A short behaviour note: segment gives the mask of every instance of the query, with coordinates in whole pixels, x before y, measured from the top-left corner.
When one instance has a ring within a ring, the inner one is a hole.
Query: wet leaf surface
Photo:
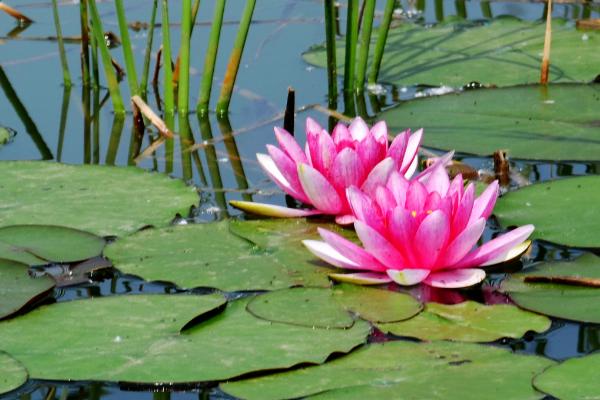
[[[595,399],[598,398],[599,390],[599,384],[597,378],[598,371],[600,370],[600,354],[594,354],[585,357],[569,359],[556,366],[549,368],[541,374],[536,376],[533,381],[534,385],[537,389],[554,397],[564,400]]]
[[[10,392],[18,388],[26,382],[28,378],[28,373],[21,363],[16,360],[9,355],[5,353],[0,352],[0,395],[6,393]]]

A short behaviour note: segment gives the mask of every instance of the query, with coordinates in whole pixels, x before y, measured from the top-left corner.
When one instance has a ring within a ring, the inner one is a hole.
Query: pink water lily
[[[374,284],[394,281],[401,285],[413,285],[422,282],[433,287],[448,288],[466,287],[481,282],[485,277],[485,271],[479,267],[500,263],[519,255],[529,246],[527,238],[535,228],[531,225],[523,226],[501,235],[479,246],[477,244],[483,233],[487,219],[491,214],[499,193],[498,183],[494,182],[477,198],[473,182],[464,188],[462,175],[457,175],[451,182],[443,165],[438,165],[427,175],[410,181],[398,172],[391,173],[385,185],[381,185],[369,193],[353,186],[347,190],[347,197],[355,217],[354,226],[362,247],[328,230],[318,229],[323,241],[305,240],[304,244],[315,255],[334,266],[357,271],[349,274],[331,274],[333,279],[365,284]]]
[[[276,127],[274,132],[280,146],[267,145],[268,154],[257,154],[258,162],[269,177],[286,193],[301,202],[314,208],[304,210],[259,203],[236,201],[230,202],[234,207],[257,214],[276,217],[295,217],[319,214],[335,215],[338,223],[351,223],[353,220],[351,208],[345,190],[352,185],[368,192],[385,183],[393,171],[406,178],[413,176],[418,164],[417,154],[422,138],[422,129],[411,134],[409,129],[397,135],[390,145],[388,141],[388,130],[384,121],[378,122],[371,128],[360,118],[355,118],[348,127],[339,123],[334,129],[331,135],[311,118],[306,118],[306,142],[304,150],[286,130]],[[439,162],[448,162],[447,157]]]

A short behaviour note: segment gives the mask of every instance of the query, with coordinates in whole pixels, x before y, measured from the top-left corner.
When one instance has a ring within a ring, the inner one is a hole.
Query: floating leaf
[[[21,363],[16,360],[7,354],[0,352],[0,395],[14,390],[23,385],[28,380],[28,373]]]
[[[569,359],[558,365],[547,369],[541,374],[536,376],[533,382],[534,386],[539,390],[561,400],[599,399],[598,371],[600,370],[600,354],[593,354],[593,355],[577,358]]]
[[[28,271],[28,265],[10,260],[0,259],[0,319],[5,318],[20,310],[25,306],[54,288],[54,281],[49,277],[45,276],[37,278],[30,277]]]
[[[185,383],[221,380],[256,371],[285,368],[301,363],[322,363],[332,352],[347,352],[364,341],[371,329],[367,323],[358,320],[351,329],[316,329],[269,322],[254,317],[246,311],[247,298],[230,303],[223,312],[213,315],[225,301],[221,295],[137,295],[133,296],[116,296],[59,303],[38,309],[26,315],[0,324],[0,347],[16,357],[29,369],[32,379],[117,381],[148,384],[159,383]],[[195,326],[189,326],[188,322],[194,319],[198,322]]]
[[[349,328],[355,323],[350,313],[369,321],[398,321],[407,319],[420,312],[422,307],[420,303],[409,295],[385,290],[374,289],[351,285],[337,285],[333,289],[311,288],[294,288],[271,292],[255,298],[248,305],[248,311],[254,315],[269,321],[286,323],[304,326],[328,328]]]
[[[464,22],[440,24],[434,27],[425,27],[416,24],[404,23],[389,31],[379,77],[383,81],[399,86],[419,84],[444,85],[459,87],[474,81],[502,86],[538,82],[544,38],[545,23],[522,21],[511,18],[503,18],[484,25]],[[591,82],[598,72],[594,65],[600,64],[600,32],[585,32],[588,40],[582,40],[583,34],[566,21],[557,19],[552,21],[552,61],[549,78],[549,82]],[[304,53],[306,62],[326,68],[326,50],[321,46]],[[344,41],[340,40],[337,45],[338,57],[338,66],[342,71],[343,61]],[[485,127],[486,135],[490,130],[484,125],[479,125]]]
[[[575,247],[600,247],[600,236],[597,231],[600,224],[600,215],[594,205],[600,203],[600,176],[585,176],[538,183],[506,194],[499,199],[493,213],[499,218],[501,224],[505,226],[520,225],[531,223],[535,225],[535,231],[531,237]]]
[[[0,166],[0,174],[2,178],[0,185],[0,226],[28,224],[34,221],[38,224],[65,226],[84,230],[100,235],[122,235],[131,233],[147,225],[167,225],[177,213],[187,214],[190,207],[198,203],[198,197],[194,189],[186,186],[182,181],[171,179],[163,175],[147,172],[137,168],[83,165],[75,166],[49,162],[27,161],[1,161]]]
[[[483,89],[420,99],[405,102],[380,114],[378,118],[385,120],[395,133],[408,128],[424,128],[424,145],[442,149],[454,149],[463,152],[481,155],[490,155],[498,149],[506,149],[512,158],[543,160],[600,160],[600,141],[597,134],[600,120],[596,112],[600,102],[600,87],[596,85],[561,84],[545,86],[521,86],[499,89]]]
[[[377,327],[384,332],[402,336],[415,337],[424,340],[448,340],[472,342],[484,342],[493,341],[505,337],[520,338],[528,331],[542,332],[550,328],[551,322],[547,317],[528,312],[511,305],[492,305],[488,306],[472,301],[467,301],[453,305],[447,305],[436,303],[427,303],[424,312],[407,321],[383,324],[378,324]]]
[[[203,287],[212,287],[227,291],[260,290],[272,290],[302,285],[307,286],[329,286],[326,269],[300,263],[283,264],[276,258],[256,248],[250,243],[229,232],[229,226],[226,222],[190,225],[148,230],[120,239],[106,248],[105,255],[111,259],[116,268],[125,273],[137,275],[149,280],[169,281],[186,288]]]
[[[600,258],[592,254],[586,254],[571,262],[552,262],[539,264],[529,269],[525,272],[512,275],[502,283],[501,290],[508,293],[511,299],[518,305],[523,308],[551,316],[561,318],[585,322],[600,323],[600,290],[596,287],[589,287],[577,285],[550,283],[541,283],[539,278],[571,277],[600,279]],[[527,282],[528,277],[535,277],[538,282]]]
[[[397,341],[370,345],[326,364],[268,376],[222,384],[221,389],[231,395],[246,399],[288,399],[314,395],[318,398],[339,399],[390,398],[421,399],[481,399],[483,393],[493,393],[493,398],[506,399],[540,399],[540,394],[531,387],[531,376],[552,365],[553,361],[536,356],[518,355],[504,349],[474,344],[439,342],[425,344]]]
[[[19,261],[28,259],[27,254],[34,257],[29,259],[30,265],[40,265],[39,260],[46,260],[40,263],[45,264],[50,262],[69,263],[91,258],[101,254],[106,240],[93,234],[79,230],[58,226],[36,225],[18,225],[0,228],[0,249],[0,257]]]

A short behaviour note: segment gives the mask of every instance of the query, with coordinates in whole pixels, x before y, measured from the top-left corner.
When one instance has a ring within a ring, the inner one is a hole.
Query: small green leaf
[[[600,369],[600,354],[594,354],[588,356],[566,360],[560,364],[549,368],[539,375],[534,378],[533,384],[539,390],[561,400],[576,400],[587,399],[591,400],[600,398],[599,393],[598,372]]]
[[[424,312],[407,321],[376,325],[383,332],[392,333],[396,335],[414,337],[424,340],[447,340],[471,342],[483,342],[494,341],[503,337],[520,338],[528,331],[542,332],[550,328],[551,322],[547,317],[528,312],[511,305],[484,305],[470,300],[456,305],[447,305],[436,303],[426,303]]]
[[[28,373],[21,363],[16,360],[9,355],[5,353],[0,352],[0,395],[15,390],[24,384],[28,378]]]

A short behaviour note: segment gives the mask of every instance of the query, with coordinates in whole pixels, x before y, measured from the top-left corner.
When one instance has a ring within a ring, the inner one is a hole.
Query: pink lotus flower
[[[360,271],[356,273],[329,275],[337,280],[366,284],[376,284],[394,281],[401,285],[412,285],[422,282],[433,287],[454,288],[471,286],[485,279],[485,272],[480,267],[505,261],[521,254],[530,245],[525,240],[535,228],[531,225],[522,226],[502,235],[480,246],[476,246],[485,228],[486,220],[491,214],[499,193],[497,181],[493,182],[479,197],[475,198],[473,183],[464,188],[462,176],[458,174],[451,183],[444,167],[438,164],[428,175],[409,181],[399,172],[391,173],[387,183],[371,191],[370,195],[354,186],[347,189],[347,198],[355,217],[354,227],[363,247],[325,229],[318,229],[323,241],[305,240],[304,244],[316,256],[337,267]]]
[[[283,129],[275,127],[275,134],[280,146],[267,145],[268,154],[256,154],[259,163],[268,176],[286,193],[303,203],[315,208],[303,210],[266,204],[237,201],[230,202],[234,207],[260,215],[280,217],[296,217],[320,214],[334,215],[339,224],[350,223],[354,220],[346,193],[347,187],[354,186],[368,192],[385,183],[393,171],[406,178],[411,177],[418,165],[417,154],[422,137],[422,129],[412,134],[407,130],[397,135],[389,146],[386,122],[380,121],[370,129],[361,118],[355,118],[348,128],[342,124],[338,124],[331,135],[312,119],[306,118],[306,134],[307,140],[304,151],[290,134]],[[447,156],[439,162],[448,162]]]

